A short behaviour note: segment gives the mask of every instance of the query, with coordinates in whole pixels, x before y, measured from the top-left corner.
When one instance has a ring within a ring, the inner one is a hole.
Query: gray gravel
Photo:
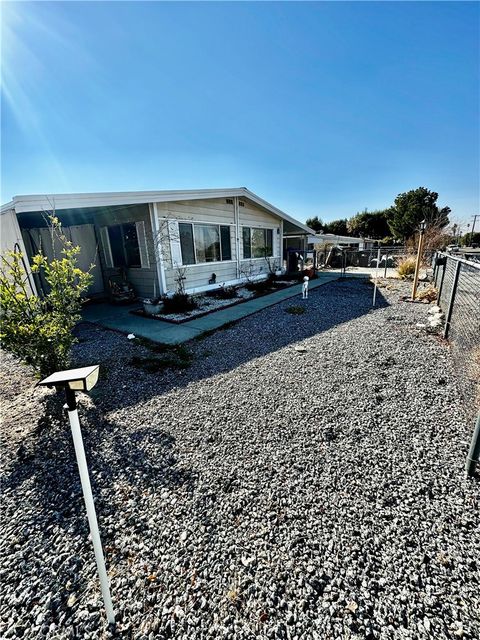
[[[133,356],[152,358],[147,348],[116,333],[83,324],[75,356],[78,364],[101,362],[104,375],[90,397],[82,396],[81,417],[118,622],[116,635],[121,638],[338,639],[480,638],[479,561],[479,479],[466,479],[462,471],[472,427],[466,421],[448,347],[440,339],[415,327],[426,320],[428,307],[398,301],[405,290],[400,282],[381,289],[379,308],[371,310],[371,288],[362,282],[348,280],[311,291],[309,301],[289,300],[247,318],[236,325],[188,345],[193,357],[191,367],[150,373],[129,364]],[[57,397],[51,392],[33,388],[34,377],[6,354],[1,364],[3,432],[0,626],[2,638],[112,638],[114,633],[106,628],[71,440]],[[284,312],[292,304],[306,307],[302,316]]]

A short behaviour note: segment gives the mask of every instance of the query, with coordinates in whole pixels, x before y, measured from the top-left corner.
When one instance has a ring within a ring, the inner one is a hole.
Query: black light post
[[[51,388],[55,387],[57,391],[64,389],[66,397],[66,404],[73,440],[87,514],[104,603],[108,622],[114,625],[115,619],[109,585],[96,514],[79,420],[75,392],[80,391],[88,392],[94,387],[98,379],[99,371],[99,365],[57,372],[47,377],[37,384]]]
[[[424,236],[426,227],[426,222],[424,219],[419,226],[419,232],[420,230],[418,249],[414,278],[412,290],[412,301],[415,301],[419,273],[422,253],[424,240]]]

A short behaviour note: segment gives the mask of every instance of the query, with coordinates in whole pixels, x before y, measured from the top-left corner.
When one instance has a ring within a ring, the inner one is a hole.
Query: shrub
[[[184,313],[196,309],[198,305],[197,304],[193,297],[185,293],[175,293],[172,297],[163,296],[163,309],[159,312],[163,314],[180,313]]]
[[[260,281],[250,282],[245,285],[246,289],[252,292],[259,293],[265,293],[271,290],[273,284],[268,280],[262,280]]]
[[[31,366],[44,377],[58,370],[67,368],[70,363],[72,346],[77,341],[72,332],[81,315],[82,294],[86,292],[92,280],[90,272],[94,264],[87,273],[77,267],[77,258],[81,248],[73,245],[61,231],[61,224],[55,216],[49,216],[52,238],[60,247],[60,257],[49,260],[41,251],[31,259],[31,272],[41,274],[49,289],[48,293],[41,297],[32,294],[27,284],[28,279],[23,264],[23,255],[19,252],[9,252],[1,258],[0,277],[0,338],[4,347]]]
[[[232,286],[223,286],[215,290],[208,293],[209,296],[216,297],[222,299],[232,299],[238,297],[238,293],[236,288]]]
[[[291,306],[287,308],[286,307],[286,312],[293,315],[300,315],[305,313],[305,307],[301,306]]]
[[[400,259],[397,269],[397,271],[401,278],[408,278],[414,275],[415,272],[416,260],[414,257],[407,257],[401,260]]]

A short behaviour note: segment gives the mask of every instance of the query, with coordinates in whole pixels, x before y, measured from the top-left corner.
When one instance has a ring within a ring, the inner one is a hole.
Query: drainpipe
[[[240,279],[241,270],[240,259],[240,231],[239,214],[239,210],[238,197],[234,197],[234,217],[235,227],[236,249],[236,276],[237,280]]]
[[[157,202],[149,205],[151,225],[154,236],[155,260],[157,272],[157,277],[159,282],[160,292],[161,295],[165,295],[167,290],[163,256],[162,238],[160,236],[160,231]]]

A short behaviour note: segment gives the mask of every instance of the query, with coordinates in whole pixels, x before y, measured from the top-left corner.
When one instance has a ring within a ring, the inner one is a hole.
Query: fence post
[[[472,438],[470,447],[466,463],[465,469],[468,475],[473,475],[475,471],[478,461],[480,454],[480,413],[479,413],[476,420],[476,424]]]
[[[446,259],[443,265],[442,275],[441,277],[439,291],[438,289],[437,302],[440,307],[441,292],[442,293],[443,286],[445,274],[448,262],[448,259]],[[438,271],[437,273],[437,278],[438,276]]]
[[[446,315],[445,327],[443,337],[446,339],[448,336],[453,308],[453,306],[457,289],[459,277],[461,266],[461,262],[457,260],[455,271],[449,303]]]

